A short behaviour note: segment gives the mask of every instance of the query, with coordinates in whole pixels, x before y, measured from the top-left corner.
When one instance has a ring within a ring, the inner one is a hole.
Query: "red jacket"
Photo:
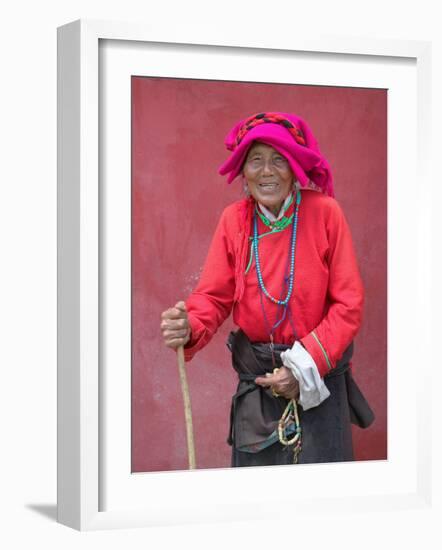
[[[302,190],[297,233],[294,285],[289,305],[292,321],[287,317],[274,333],[274,342],[291,345],[298,339],[312,356],[322,377],[334,367],[360,327],[363,307],[363,289],[349,228],[337,200],[312,190]],[[254,206],[253,199],[245,199],[231,204],[223,212],[214,235],[198,285],[186,301],[192,333],[191,339],[185,348],[185,360],[190,360],[196,352],[208,343],[218,328],[233,310],[233,320],[247,335],[252,342],[269,342],[269,333],[264,320],[254,260],[245,274],[246,267],[250,259],[251,218]],[[292,225],[282,231],[264,236],[259,241],[259,255],[264,284],[271,295],[278,298],[287,294],[282,285],[287,265]],[[263,302],[268,320],[272,325],[275,321],[278,307],[263,296]],[[270,231],[258,217],[258,231],[260,235]],[[290,215],[294,209],[292,204],[286,215]]]

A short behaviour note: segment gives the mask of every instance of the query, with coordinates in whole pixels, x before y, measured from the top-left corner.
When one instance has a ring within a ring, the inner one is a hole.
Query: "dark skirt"
[[[302,448],[297,458],[297,464],[336,462],[350,461],[354,459],[353,452],[351,422],[365,428],[372,423],[374,416],[365,399],[353,379],[349,365],[354,346],[350,345],[334,370],[324,377],[324,381],[331,395],[318,406],[305,411],[298,404],[298,412],[302,433]],[[229,337],[229,347],[232,352],[232,363],[239,376],[238,390],[232,401],[231,429],[229,439],[232,449],[231,465],[235,467],[292,464],[294,456],[292,447],[283,446],[279,441],[257,452],[251,452],[238,449],[237,441],[245,438],[241,432],[235,436],[235,425],[237,433],[244,425],[244,419],[252,414],[249,429],[253,431],[255,424],[261,431],[263,426],[275,427],[287,403],[283,397],[274,398],[269,390],[256,386],[252,377],[272,370],[271,356],[267,350],[268,345],[250,343],[243,333],[239,331]],[[282,364],[279,355],[287,346],[278,346],[278,367]],[[252,361],[252,350],[254,355],[259,361]],[[263,414],[263,419],[255,420]]]
[[[302,430],[302,449],[298,456],[297,464],[353,461],[353,452],[350,413],[347,395],[347,375],[344,374],[323,380],[330,392],[330,396],[322,402],[319,406],[303,411],[302,407],[298,406],[299,419]],[[240,451],[232,447],[232,466],[236,467],[243,466],[255,466],[293,464],[293,452],[291,448],[277,442],[256,453]]]

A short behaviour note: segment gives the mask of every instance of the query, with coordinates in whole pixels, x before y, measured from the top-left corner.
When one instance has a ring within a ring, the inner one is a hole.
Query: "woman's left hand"
[[[264,377],[258,377],[255,379],[255,383],[263,387],[271,387],[274,392],[287,399],[297,399],[299,395],[299,384],[289,368],[283,366],[272,374],[268,374]]]

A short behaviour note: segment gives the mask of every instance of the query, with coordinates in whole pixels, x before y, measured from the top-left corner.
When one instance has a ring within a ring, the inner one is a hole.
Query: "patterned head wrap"
[[[321,153],[317,142],[307,124],[298,115],[276,112],[267,112],[253,115],[237,123],[228,134],[225,140],[226,147],[232,153],[219,169],[221,175],[228,174],[228,183],[232,182],[240,173],[248,151],[253,142],[258,141],[271,146],[287,159],[296,178],[302,187],[313,187],[330,196],[334,196],[333,182],[330,167],[328,163]]]

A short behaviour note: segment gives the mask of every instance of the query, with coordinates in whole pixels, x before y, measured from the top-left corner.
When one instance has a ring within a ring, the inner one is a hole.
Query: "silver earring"
[[[245,179],[244,175],[242,175],[243,191],[243,192],[246,197],[250,197],[250,193],[247,182]]]

